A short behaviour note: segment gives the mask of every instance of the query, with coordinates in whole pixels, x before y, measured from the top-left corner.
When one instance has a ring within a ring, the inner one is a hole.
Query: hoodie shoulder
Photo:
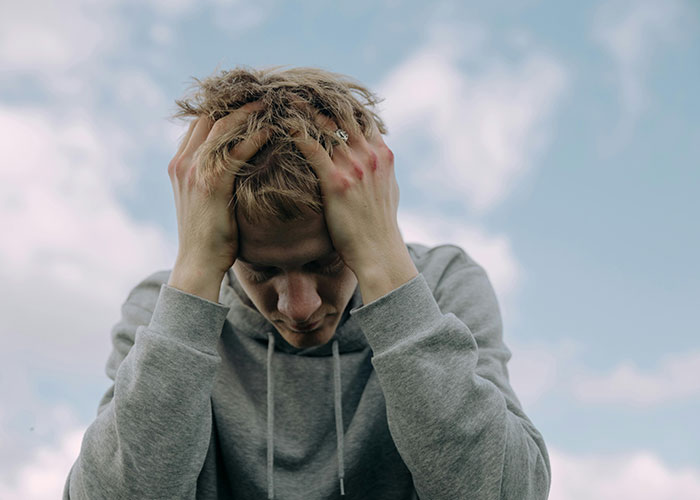
[[[479,264],[471,258],[465,250],[457,245],[451,244],[441,244],[432,247],[416,243],[409,243],[407,246],[410,254],[419,272],[421,272],[432,290],[434,290],[445,274],[451,272],[451,270],[461,267],[474,267],[481,268]]]
[[[153,273],[145,278],[133,288],[126,299],[125,304],[136,306],[146,310],[152,313],[154,309],[159,296],[162,284],[167,284],[172,270],[162,270]]]

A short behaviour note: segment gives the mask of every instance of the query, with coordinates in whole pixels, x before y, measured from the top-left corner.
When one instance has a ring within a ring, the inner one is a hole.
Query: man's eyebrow
[[[250,261],[243,258],[239,256],[237,260],[249,265],[261,267],[277,267],[266,263],[259,263]],[[308,263],[334,257],[338,255],[336,250],[333,250],[332,252],[321,255],[312,259],[308,261]]]

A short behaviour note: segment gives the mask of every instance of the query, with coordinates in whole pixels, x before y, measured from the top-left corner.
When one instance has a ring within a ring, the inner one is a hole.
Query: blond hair
[[[282,66],[256,69],[245,66],[239,66],[232,70],[215,73],[203,80],[196,79],[189,94],[175,102],[179,109],[172,117],[179,118],[206,116],[215,121],[252,100],[264,103],[264,110],[250,113],[246,123],[225,133],[215,140],[205,142],[197,152],[203,177],[209,188],[223,169],[235,173],[236,177],[230,205],[253,223],[272,217],[285,221],[296,220],[302,217],[301,207],[306,207],[317,213],[322,213],[323,207],[319,181],[312,167],[296,147],[289,131],[293,129],[315,138],[332,155],[334,147],[346,147],[333,134],[317,125],[312,114],[313,109],[331,118],[344,130],[369,138],[372,132],[372,120],[381,134],[387,134],[385,124],[373,108],[383,100],[357,81],[347,76],[312,67],[301,67],[279,70]],[[249,138],[262,129],[270,129],[271,137],[248,162],[234,160],[230,153],[233,146],[245,138]],[[300,102],[308,104],[311,108],[293,105]]]

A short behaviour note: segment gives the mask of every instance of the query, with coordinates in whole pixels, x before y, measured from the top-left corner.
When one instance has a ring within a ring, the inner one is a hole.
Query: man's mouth
[[[301,326],[295,325],[294,329],[290,327],[291,330],[297,333],[308,333],[312,331],[317,330],[320,326],[322,322],[321,320],[317,321],[317,322]]]

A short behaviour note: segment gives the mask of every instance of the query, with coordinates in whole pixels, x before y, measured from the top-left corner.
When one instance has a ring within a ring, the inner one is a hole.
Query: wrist
[[[376,259],[373,264],[363,265],[357,274],[358,282],[363,298],[363,303],[367,304],[388,293],[398,288],[412,279],[416,277],[419,273],[407,250],[403,251],[398,251],[389,255],[389,257]]]
[[[184,262],[177,260],[172,270],[169,280],[167,285],[187,293],[204,298],[213,302],[218,302],[221,285],[225,272],[220,271],[197,265],[188,264]]]

